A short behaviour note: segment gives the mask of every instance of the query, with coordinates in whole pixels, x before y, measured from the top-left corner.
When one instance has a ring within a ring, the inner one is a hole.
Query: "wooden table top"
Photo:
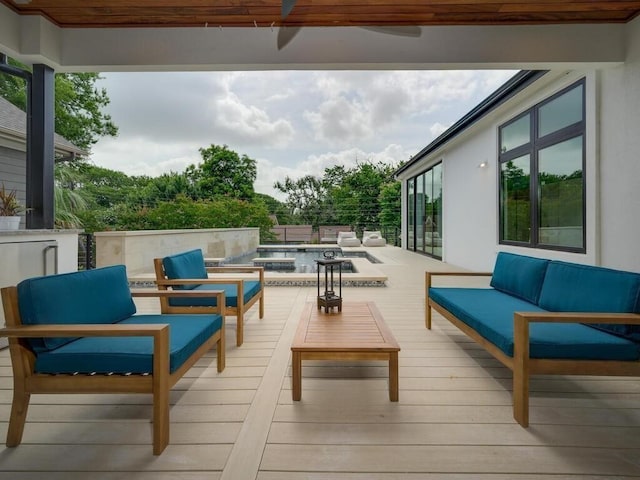
[[[326,313],[322,310],[318,310],[315,302],[308,302],[305,307],[292,346],[292,351],[319,352],[339,351],[354,352],[362,351],[375,352],[387,352],[400,351],[400,348],[374,302],[344,302],[342,312],[332,311]]]

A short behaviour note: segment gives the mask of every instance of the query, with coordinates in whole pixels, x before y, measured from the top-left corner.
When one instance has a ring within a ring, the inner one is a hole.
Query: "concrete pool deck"
[[[342,286],[373,287],[384,287],[388,278],[377,266],[365,257],[348,257],[357,272],[342,272]],[[341,249],[346,253],[364,252],[375,258],[381,263],[395,263],[393,253],[401,249],[393,246],[371,247],[340,247],[336,244],[304,245],[259,245],[260,250],[276,250],[286,248],[298,248],[323,250],[332,249]],[[270,286],[315,286],[317,282],[317,273],[313,272],[305,273],[274,271],[265,271],[265,285]],[[155,283],[155,273],[149,272],[129,276],[130,284],[134,287],[143,287]]]

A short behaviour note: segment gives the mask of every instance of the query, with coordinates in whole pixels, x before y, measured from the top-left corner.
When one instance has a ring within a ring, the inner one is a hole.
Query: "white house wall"
[[[423,171],[436,161],[443,160],[443,262],[474,270],[492,270],[497,251],[507,251],[540,257],[606,266],[640,272],[640,127],[640,18],[629,24],[627,58],[624,65],[604,69],[550,73],[469,128],[459,136],[428,156],[424,161],[403,173],[402,178],[406,179]],[[582,77],[586,78],[586,161],[585,178],[587,187],[586,210],[586,230],[587,252],[582,254],[499,245],[498,212],[497,132],[500,125]],[[488,168],[477,168],[482,161],[488,161]]]
[[[599,85],[600,117],[600,175],[601,181],[600,194],[602,201],[600,206],[601,244],[601,261],[603,265],[640,272],[640,73],[640,18],[628,24],[627,51],[627,59],[623,66],[607,69],[601,72]]]
[[[494,258],[487,255],[495,251],[497,221],[496,190],[497,184],[495,154],[496,148],[496,135],[493,129],[482,129],[455,147],[448,149],[444,156],[443,173],[443,259],[449,263],[474,270],[486,270],[493,262]],[[488,161],[487,168],[479,168],[479,164],[484,161]]]

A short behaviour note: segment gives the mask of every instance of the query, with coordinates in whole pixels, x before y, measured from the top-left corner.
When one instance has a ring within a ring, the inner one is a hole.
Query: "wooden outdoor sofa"
[[[432,319],[431,308],[437,311],[485,349],[513,372],[513,410],[516,421],[525,428],[529,423],[529,377],[534,374],[640,376],[640,274],[558,261],[553,261],[501,252],[498,255],[493,273],[442,273],[426,272],[426,327],[430,330]],[[491,288],[454,288],[434,287],[434,278],[444,275],[471,276],[482,275],[491,276]]]
[[[236,345],[241,346],[243,342],[244,320],[244,313],[256,303],[259,303],[259,319],[264,317],[264,267],[258,266],[238,266],[206,267],[203,254],[200,248],[161,258],[154,258],[154,267],[157,285],[160,290],[183,290],[200,291],[223,290],[225,294],[225,314],[237,316]],[[210,313],[217,310],[219,304],[216,298],[210,296],[206,298],[180,298],[162,297],[160,301],[162,313]],[[210,272],[216,276],[209,276]]]
[[[121,265],[85,271],[27,279],[15,286],[3,288],[1,292],[7,328],[0,329],[0,336],[8,337],[14,382],[13,398],[6,443],[9,448],[21,444],[31,394],[106,393],[147,393],[153,395],[153,454],[160,455],[168,444],[170,436],[169,391],[203,354],[215,347],[217,352],[217,371],[222,372],[225,367],[225,329],[223,312],[198,315],[137,314],[132,296],[150,297],[183,296],[191,297],[216,296],[219,305],[224,305],[224,294],[220,291],[197,292],[189,291],[165,292],[154,290],[130,292],[125,267]]]

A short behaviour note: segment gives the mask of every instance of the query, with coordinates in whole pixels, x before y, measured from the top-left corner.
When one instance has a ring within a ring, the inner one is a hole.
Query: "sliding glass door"
[[[408,208],[407,212],[408,218],[407,225],[408,229],[407,240],[408,249],[424,253],[437,258],[442,258],[442,164],[440,163],[408,181]]]

